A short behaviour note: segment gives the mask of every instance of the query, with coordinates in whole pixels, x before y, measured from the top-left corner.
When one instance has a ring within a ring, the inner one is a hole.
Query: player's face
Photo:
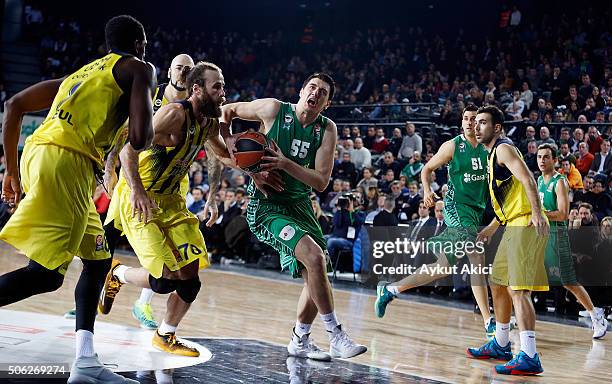
[[[537,163],[540,171],[545,172],[550,172],[554,167],[555,163],[551,153],[550,149],[546,148],[545,149],[541,149],[537,151]]]
[[[205,82],[204,80],[205,87],[203,88],[196,85],[194,92],[199,104],[199,111],[206,117],[221,117],[221,105],[225,102],[224,77],[219,71],[207,70],[204,73]]]
[[[300,92],[300,102],[308,109],[320,113],[330,105],[329,97],[330,85],[324,81],[318,78],[312,78]]]
[[[476,117],[475,135],[478,142],[487,145],[491,143],[494,140],[496,131],[495,127],[492,122],[492,116],[488,113],[479,113]]]
[[[474,131],[476,123],[476,119],[477,113],[474,111],[466,111],[463,115],[462,122],[462,126],[465,135],[470,137],[474,137]]]
[[[194,65],[193,59],[187,55],[182,54],[174,58],[168,71],[168,75],[171,85],[175,87],[178,91],[184,91],[186,87],[186,78],[189,71]]]

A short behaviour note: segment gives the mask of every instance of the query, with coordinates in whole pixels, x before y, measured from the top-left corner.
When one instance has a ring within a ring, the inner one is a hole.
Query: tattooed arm
[[[108,196],[112,197],[114,189],[118,181],[117,173],[116,172],[116,168],[119,162],[119,154],[122,148],[125,144],[127,139],[128,133],[127,127],[124,127],[118,136],[112,149],[109,153],[106,160],[103,181],[105,190]]]
[[[221,177],[224,167],[222,161],[217,156],[212,148],[206,142],[205,145],[209,188],[207,201],[204,208],[203,215],[204,220],[210,212],[210,219],[207,221],[206,226],[211,227],[217,219],[218,215],[218,208],[216,202],[216,195],[220,187]]]

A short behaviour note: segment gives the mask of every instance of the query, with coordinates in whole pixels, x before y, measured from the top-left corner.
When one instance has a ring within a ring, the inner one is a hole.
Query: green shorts
[[[566,226],[562,225],[556,225],[551,221],[550,234],[546,248],[545,259],[545,265],[550,285],[574,285],[578,284],[575,272],[574,263],[571,252],[568,230]]]
[[[455,265],[459,259],[474,250],[478,228],[481,222],[485,210],[464,204],[445,201],[444,216],[444,220],[447,227],[442,233],[437,236],[430,238],[427,243],[427,249],[431,251],[438,257],[443,254],[447,259],[450,266]]]
[[[251,198],[247,208],[247,222],[252,233],[261,241],[271,246],[279,253],[282,270],[288,269],[294,278],[300,278],[303,265],[296,259],[295,249],[300,239],[307,234],[316,242],[327,256],[326,245],[321,229],[315,216],[309,199],[302,199],[283,204],[271,202],[254,198]],[[331,271],[331,263],[328,256],[328,271]]]

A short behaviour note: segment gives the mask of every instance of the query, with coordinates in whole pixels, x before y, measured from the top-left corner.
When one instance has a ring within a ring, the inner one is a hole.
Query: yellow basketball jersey
[[[114,78],[113,69],[115,65],[122,56],[115,53],[111,53],[86,65],[67,77],[61,84],[48,115],[39,128],[35,131],[30,140],[38,144],[52,144],[81,154],[88,157],[103,167],[104,156],[108,152],[116,138],[118,130],[124,123],[128,114],[127,108],[120,110],[118,103],[123,92]]]
[[[168,85],[169,84],[165,83],[159,85],[156,90],[153,100],[153,112],[154,114],[163,106],[169,103],[169,100],[164,96],[165,90]],[[186,196],[188,192],[189,188],[189,178],[187,174],[186,174],[182,181],[180,185],[180,193],[182,196]]]
[[[522,155],[509,139],[505,138],[499,138],[495,144],[489,155],[488,162],[488,167],[489,189],[493,208],[499,221],[504,224],[519,217],[531,214],[531,207],[525,189],[518,179],[512,174],[508,168],[498,165],[496,160],[496,150],[500,144],[511,144],[522,160]]]
[[[139,154],[139,172],[143,185],[147,191],[151,191],[158,194],[164,194],[183,193],[180,182],[184,180],[191,165],[206,140],[211,129],[218,125],[218,119],[207,119],[205,126],[200,126],[192,111],[190,102],[185,100],[180,102],[185,109],[186,117],[183,127],[184,133],[184,140],[177,147],[167,147],[155,145]]]
[[[169,103],[169,101],[165,96],[165,91],[167,84],[168,83],[164,83],[157,86],[153,99],[153,114],[154,114],[163,106]]]

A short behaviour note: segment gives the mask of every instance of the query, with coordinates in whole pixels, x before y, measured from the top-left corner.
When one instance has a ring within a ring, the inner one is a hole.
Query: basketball
[[[270,141],[265,135],[259,132],[246,132],[239,135],[235,142],[235,149],[233,153],[236,163],[240,168],[248,172],[258,172],[261,163],[261,159],[265,154],[266,148],[270,147]]]

